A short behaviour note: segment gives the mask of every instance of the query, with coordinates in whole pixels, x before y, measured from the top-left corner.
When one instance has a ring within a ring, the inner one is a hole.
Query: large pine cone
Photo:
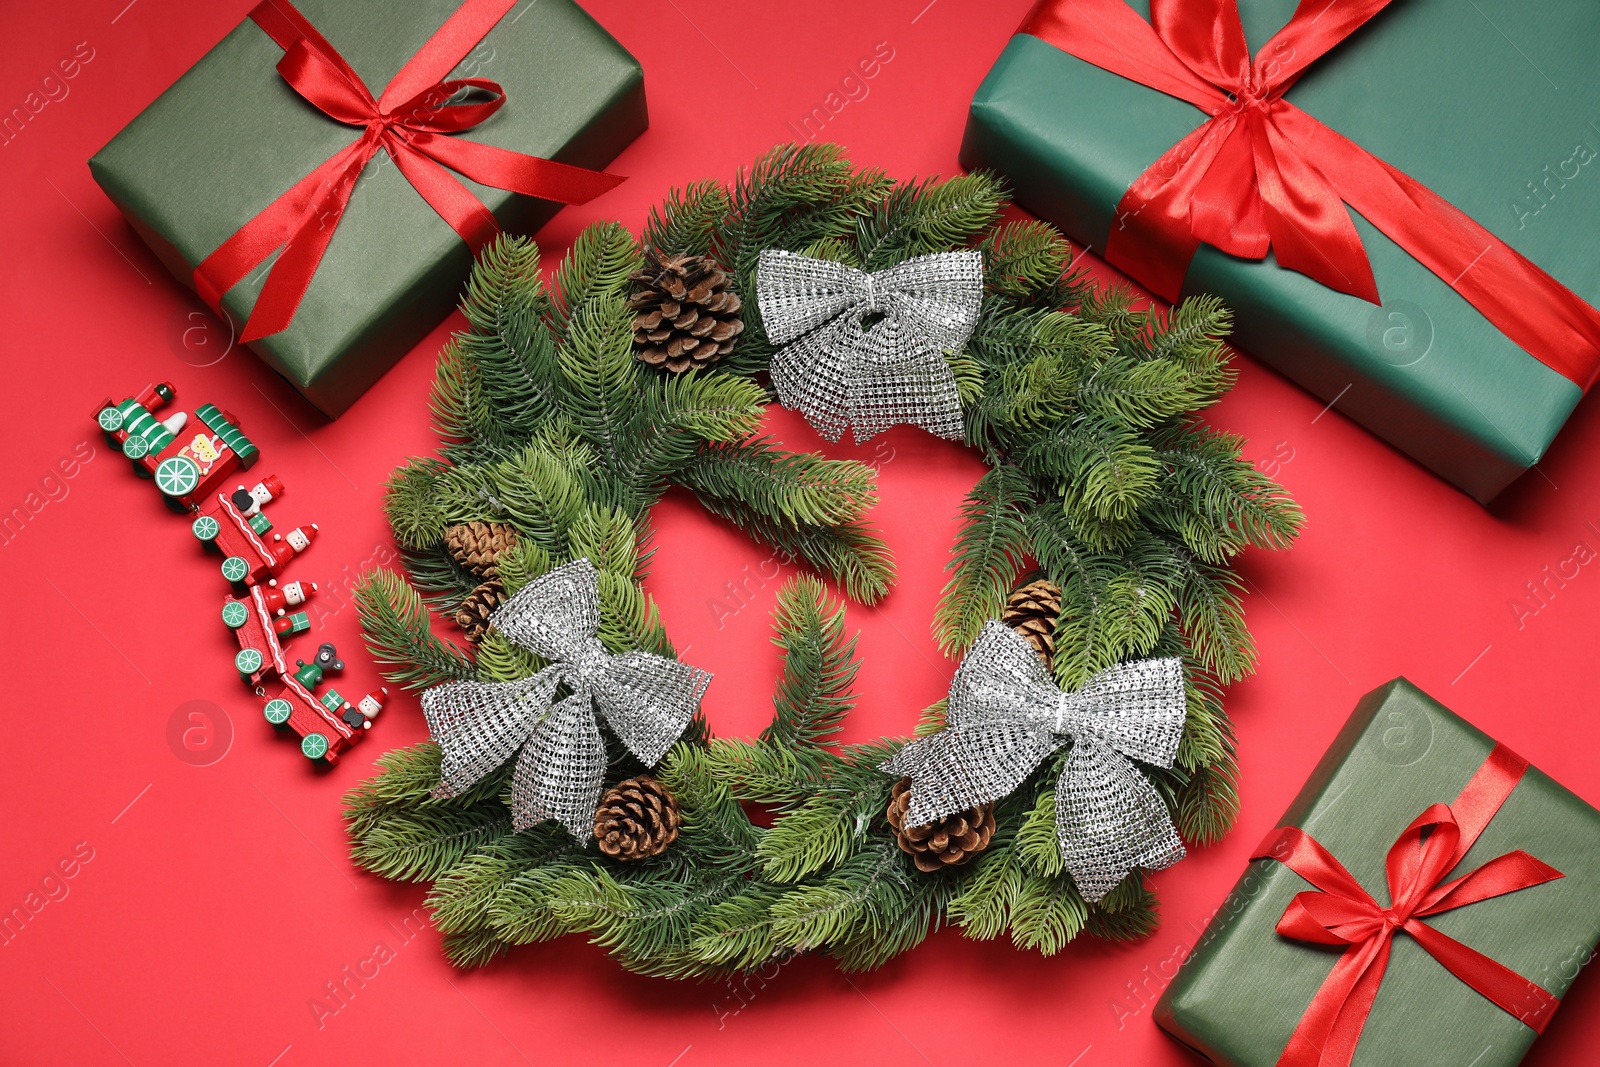
[[[1054,633],[1062,602],[1062,593],[1059,587],[1047,579],[1040,578],[1016,589],[1008,598],[1002,617],[1003,622],[1014,629],[1033,646],[1048,667],[1051,663],[1054,651]]]
[[[628,304],[636,313],[634,347],[638,360],[676,372],[708,366],[730,352],[743,329],[740,298],[729,287],[729,277],[704,256],[663,255],[648,253],[644,267],[629,277],[637,286]]]
[[[905,818],[910,802],[910,778],[903,778],[894,784],[886,815],[900,848],[911,855],[917,868],[924,873],[962,864],[988,847],[995,829],[994,806],[991,801],[921,826],[905,826]]]
[[[517,544],[517,533],[514,527],[504,523],[479,521],[471,521],[447,527],[444,538],[449,554],[463,567],[482,578],[495,578],[497,574],[496,562],[500,554]]]
[[[468,640],[477,643],[490,628],[490,617],[506,598],[505,590],[498,579],[490,579],[472,590],[462,601],[455,615],[455,620]]]
[[[605,793],[596,812],[594,834],[601,852],[612,858],[623,861],[646,859],[661,854],[679,835],[680,815],[676,799],[662,782],[650,775],[640,775],[623,781]]]

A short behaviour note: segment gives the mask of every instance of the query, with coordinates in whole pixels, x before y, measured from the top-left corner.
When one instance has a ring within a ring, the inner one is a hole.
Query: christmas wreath
[[[674,192],[652,212],[641,243],[616,223],[587,228],[546,286],[533,244],[504,238],[481,255],[463,301],[468,328],[443,349],[431,400],[443,448],[396,470],[385,503],[409,576],[374,571],[358,589],[367,644],[394,681],[421,690],[433,740],[389,753],[345,802],[355,861],[385,878],[433,883],[427,899],[454,962],[479,965],[514,945],[582,932],[634,971],[678,978],[750,969],[797,952],[826,952],[851,970],[878,966],[944,925],[1052,954],[1078,935],[1135,938],[1154,928],[1156,902],[1142,875],[1223,834],[1236,813],[1235,757],[1222,689],[1251,670],[1254,655],[1230,561],[1247,546],[1284,547],[1302,520],[1282,490],[1240,457],[1240,441],[1194,418],[1231,386],[1225,309],[1208,297],[1149,312],[1124,288],[1097,289],[1071,268],[1067,241],[1044,223],[1000,220],[1003,189],[984,173],[912,184],[851,166],[832,145],[776,148],[727,185],[707,180]],[[893,581],[890,550],[866,519],[877,498],[869,467],[777,448],[758,427],[774,393],[831,439],[909,421],[966,441],[989,465],[968,496],[933,630],[947,654],[965,653],[947,700],[922,712],[913,737],[837,745],[858,663],[841,598],[872,603]],[[671,485],[685,487],[712,513],[815,572],[781,589],[773,621],[784,659],[771,723],[754,741],[713,737],[697,706],[708,676],[677,661],[643,582],[649,563],[648,511]],[[429,606],[457,619],[472,653],[432,632]]]

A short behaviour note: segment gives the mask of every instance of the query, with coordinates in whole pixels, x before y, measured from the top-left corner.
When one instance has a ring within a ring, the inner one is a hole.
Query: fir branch
[[[421,598],[399,575],[387,570],[376,569],[363,574],[354,590],[367,649],[383,670],[386,679],[413,689],[421,689],[446,681],[470,677],[473,672],[471,664],[459,650],[431,633],[427,610]]]
[[[1004,466],[989,470],[968,494],[962,508],[963,522],[947,570],[951,572],[935,612],[934,628],[936,642],[947,655],[968,647],[988,619],[998,618],[1017,573],[1021,570],[1026,550],[1023,514],[1031,502],[1031,490],[1019,468]]]
[[[877,504],[878,498],[875,475],[869,466],[850,460],[828,460],[811,453],[788,453],[775,448],[770,438],[758,438],[731,445],[706,445],[678,471],[678,481],[692,490],[720,500],[735,501],[770,520],[794,524],[828,525],[854,522]]]
[[[732,205],[727,191],[720,183],[707,179],[670,191],[663,203],[651,209],[644,231],[644,243],[649,248],[666,254],[704,255],[710,252],[713,238],[721,221],[729,214]]]
[[[625,304],[620,298],[626,289],[629,275],[640,267],[641,256],[638,246],[626,229],[616,222],[596,222],[583,230],[574,241],[568,255],[557,270],[554,279],[554,292],[547,312],[551,329],[564,346],[570,343],[573,320],[586,305],[602,303]]]

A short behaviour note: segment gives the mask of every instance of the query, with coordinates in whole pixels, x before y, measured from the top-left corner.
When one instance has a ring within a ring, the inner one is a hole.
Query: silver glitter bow
[[[655,765],[678,738],[692,717],[712,676],[707,672],[654,654],[636,651],[618,655],[608,653],[597,638],[600,617],[597,571],[587,558],[554,569],[528,584],[493,613],[491,624],[510,641],[552,663],[529,678],[503,683],[460,681],[431,687],[420,700],[430,733],[442,750],[441,781],[432,794],[440,798],[459,795],[517,752],[511,785],[513,827],[520,832],[548,818],[561,822],[581,844],[590,838],[608,759],[596,716],[597,709],[624,744],[646,765]],[[569,694],[554,700],[563,683]]]
[[[955,377],[942,353],[959,349],[974,329],[982,296],[983,268],[981,252],[963,251],[923,255],[871,274],[844,264],[770,248],[761,253],[757,281],[757,304],[769,339],[783,346],[771,357],[771,381],[783,406],[799,410],[824,439],[836,442],[849,425],[859,443],[896,424],[920,425],[941,438],[961,439],[963,428]],[[881,320],[865,328],[864,319],[881,315]]]
[[[920,825],[1011,793],[1051,753],[1069,741],[1073,744],[1056,786],[1056,832],[1062,856],[1085,901],[1099,901],[1134,868],[1163,869],[1186,854],[1163,800],[1129,759],[1171,767],[1185,722],[1186,702],[1181,660],[1174,657],[1128,662],[1099,673],[1077,691],[1060,691],[1032,646],[1002,622],[990,621],[957,669],[948,694],[947,728],[935,735],[911,741],[879,769],[912,778],[906,825]]]

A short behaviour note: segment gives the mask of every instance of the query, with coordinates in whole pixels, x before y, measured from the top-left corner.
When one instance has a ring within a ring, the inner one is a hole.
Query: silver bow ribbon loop
[[[943,438],[961,439],[963,431],[958,390],[944,353],[961,348],[976,324],[983,291],[983,255],[973,250],[924,255],[872,274],[842,263],[769,248],[760,254],[756,300],[767,335],[781,347],[771,358],[772,383],[783,406],[800,411],[825,440],[835,441],[851,426],[857,442],[864,441],[896,424],[918,425]],[[869,327],[865,320],[882,316]]]
[[[990,620],[958,668],[949,690],[946,729],[932,736],[911,741],[879,769],[912,778],[906,824],[920,825],[1012,793],[1053,751],[1072,743],[1056,785],[1056,827],[1059,850],[1084,899],[1100,900],[1134,868],[1163,869],[1186,854],[1162,798],[1131,760],[1171,767],[1185,723],[1186,699],[1181,659],[1170,657],[1128,662],[1101,672],[1076,691],[1060,691],[1032,646],[1005,624]]]
[[[441,798],[459,795],[516,754],[511,784],[513,828],[521,831],[549,818],[560,822],[581,844],[589,841],[608,759],[596,714],[642,762],[654,766],[680,736],[698,707],[711,674],[663,656],[637,651],[612,656],[596,638],[600,621],[598,575],[588,558],[558,567],[528,584],[495,612],[490,621],[509,641],[552,662],[536,675],[508,683],[461,681],[434,686],[421,695],[430,734],[441,749],[441,781],[432,794]],[[563,684],[569,692],[558,701],[554,697]]]

